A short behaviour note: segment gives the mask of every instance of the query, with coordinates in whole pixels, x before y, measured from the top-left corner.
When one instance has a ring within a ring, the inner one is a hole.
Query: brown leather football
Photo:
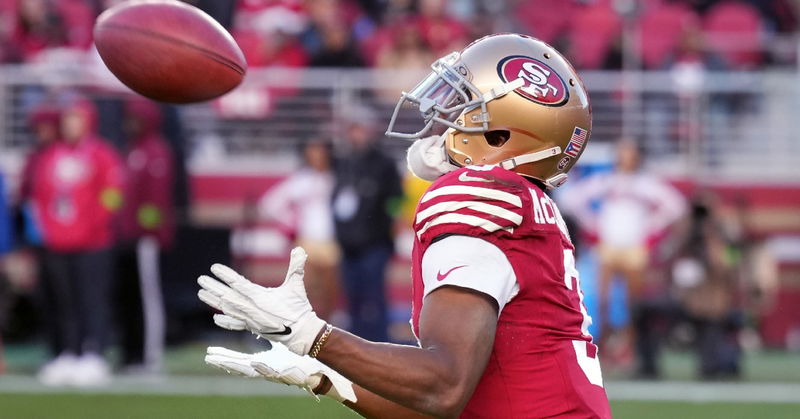
[[[160,101],[174,103],[190,103],[213,99],[233,89],[243,80],[247,65],[242,52],[229,33],[209,15],[190,5],[172,0],[150,0],[145,2],[137,1],[124,2],[103,12],[97,19],[94,29],[94,40],[101,58],[113,74],[128,87],[142,95]]]

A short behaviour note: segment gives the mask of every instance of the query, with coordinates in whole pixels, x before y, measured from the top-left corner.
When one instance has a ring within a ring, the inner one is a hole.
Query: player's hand
[[[213,316],[215,323],[221,327],[232,330],[248,330],[266,339],[283,343],[293,352],[300,355],[308,354],[317,336],[326,323],[317,317],[309,303],[303,281],[306,253],[300,246],[292,250],[288,271],[284,283],[277,287],[268,288],[252,283],[229,267],[215,263],[211,268],[212,273],[223,282],[205,275],[198,277],[198,284],[202,287],[197,296],[208,305],[225,313]]]
[[[315,359],[305,356],[300,356],[288,350],[284,345],[277,342],[272,342],[272,349],[254,354],[247,354],[220,347],[208,347],[205,359],[206,363],[232,374],[253,378],[262,378],[269,381],[299,387],[316,396],[313,390],[320,386],[326,378],[331,382],[331,386],[324,394],[340,402],[347,400],[355,402],[356,398],[351,382],[333,370]]]

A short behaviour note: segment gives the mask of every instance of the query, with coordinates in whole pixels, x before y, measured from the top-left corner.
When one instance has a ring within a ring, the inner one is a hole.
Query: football
[[[242,52],[230,34],[210,16],[193,6],[173,0],[127,1],[107,10],[98,17],[94,27],[94,39],[98,52],[106,66],[124,84],[139,94],[158,101],[180,104],[204,101],[218,97],[236,87],[243,79],[247,66]]]

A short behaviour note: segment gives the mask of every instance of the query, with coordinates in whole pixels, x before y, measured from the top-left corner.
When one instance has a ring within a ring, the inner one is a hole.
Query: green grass
[[[749,382],[800,382],[800,357],[796,353],[776,351],[763,351],[745,354],[742,360],[743,372],[742,381]],[[225,375],[220,371],[211,368],[202,362],[208,342],[199,342],[168,348],[165,354],[165,372],[176,375],[190,376]],[[45,350],[41,345],[10,345],[5,348],[9,372],[20,374],[32,374],[48,359]],[[693,353],[684,351],[665,351],[662,360],[663,379],[670,380],[690,381],[696,379],[696,357]],[[214,345],[219,345],[247,352],[259,351],[259,346],[248,346],[241,342],[214,342]],[[610,381],[629,378],[629,374],[613,370],[604,366],[603,371],[604,378]],[[110,351],[109,355],[112,360],[117,357],[116,351]]]
[[[674,402],[625,401],[612,402],[613,415],[615,419],[634,418],[659,419],[783,419],[796,419],[800,414],[800,404],[739,403],[698,403]]]
[[[297,397],[240,397],[206,396],[99,395],[47,394],[0,394],[0,416],[4,419],[47,419],[51,418],[66,419],[183,419],[210,419],[227,418],[248,419],[285,418],[322,419],[355,418],[359,417],[346,408],[328,399],[322,399],[318,404],[313,398]]]
[[[261,419],[270,418],[334,419],[359,417],[342,406],[325,398],[319,403],[308,397],[236,397],[214,396],[153,396],[129,395],[15,394],[0,394],[0,417],[7,419],[47,419],[51,418],[68,419],[156,419],[165,418],[174,419],[235,418],[240,419],[257,418]],[[742,419],[757,418],[782,419],[797,418],[800,410],[800,404],[726,403],[640,402],[616,401],[611,404],[615,418],[680,419],[694,418],[711,419]]]

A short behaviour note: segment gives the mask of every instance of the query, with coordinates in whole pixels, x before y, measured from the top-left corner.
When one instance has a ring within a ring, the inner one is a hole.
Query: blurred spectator
[[[294,238],[297,245],[302,247],[308,252],[308,260],[306,264],[306,289],[312,306],[319,316],[327,319],[335,311],[340,294],[337,279],[337,270],[339,266],[339,251],[334,236],[333,217],[331,213],[331,199],[334,181],[331,169],[330,146],[320,140],[311,140],[302,149],[304,166],[267,192],[261,199],[259,206],[262,217],[278,224],[290,236]]]
[[[684,307],[696,330],[699,365],[699,375],[704,378],[718,378],[722,376],[737,376],[739,372],[739,361],[740,351],[735,333],[739,327],[738,305],[735,299],[738,286],[736,273],[741,253],[734,251],[738,241],[737,228],[731,229],[720,216],[721,207],[718,198],[711,194],[702,194],[692,199],[690,217],[673,269],[673,281],[678,289]]]
[[[365,37],[371,37],[375,29],[373,24],[362,12],[358,5],[352,0],[318,0],[311,2],[306,2],[306,10],[308,17],[308,25],[300,35],[301,40],[306,51],[313,56],[330,47],[325,47],[331,36],[325,32],[338,29],[346,32],[343,37],[360,43]]]
[[[577,219],[584,231],[596,238],[599,268],[600,311],[601,323],[601,342],[608,342],[613,331],[608,320],[609,296],[612,280],[619,274],[626,283],[629,309],[633,308],[639,299],[652,248],[669,227],[683,215],[685,205],[683,197],[674,188],[657,178],[641,170],[640,152],[633,141],[624,139],[618,144],[616,166],[613,172],[594,176],[574,185],[564,197],[564,205]],[[606,353],[612,356],[624,357],[632,342],[632,331],[628,328],[621,337],[623,343]]]
[[[306,65],[308,58],[299,41],[291,35],[276,31],[265,34],[250,30],[238,30],[233,33],[234,38],[241,48],[249,66],[256,67],[266,67],[270,66],[279,67],[302,67]]]
[[[389,44],[379,51],[377,58],[376,67],[384,69],[426,69],[435,58],[433,53],[428,46],[418,26],[413,20],[408,19],[397,23],[393,28]]]
[[[49,104],[45,101],[30,112],[28,123],[32,135],[33,147],[26,159],[21,174],[18,198],[20,211],[22,216],[24,243],[33,249],[34,262],[38,269],[39,297],[46,318],[52,318],[56,316],[54,309],[56,305],[55,289],[52,285],[45,261],[41,223],[37,215],[32,201],[39,161],[47,151],[60,137],[60,109]],[[46,321],[44,325],[48,338],[47,342],[51,353],[56,354],[61,353],[63,348],[57,328],[57,322]]]
[[[9,8],[8,12],[15,13],[16,19],[12,22],[10,42],[4,42],[3,60],[7,62],[13,62],[30,61],[39,53],[48,48],[67,46],[69,42],[68,29],[62,17],[53,3],[47,0],[26,0],[16,2],[16,8]]]
[[[679,330],[677,326],[686,325],[690,328],[698,357],[698,376],[704,378],[728,378],[737,376],[740,372],[740,351],[737,334],[743,323],[737,296],[738,292],[737,271],[741,263],[741,226],[736,218],[725,218],[718,198],[710,193],[700,193],[692,199],[689,216],[682,227],[682,236],[671,274],[671,286],[666,293],[647,299],[641,303],[634,318],[637,332],[637,350],[640,360],[638,375],[643,378],[656,378],[660,377],[659,358],[660,347],[672,330]]]
[[[322,47],[312,57],[310,61],[310,66],[321,67],[360,67],[364,66],[364,62],[353,41],[349,28],[341,24],[330,25],[321,29],[322,41]]]
[[[6,278],[6,254],[12,249],[12,232],[11,221],[6,198],[6,191],[4,177],[2,172],[0,172],[0,376],[5,372],[5,367],[3,343],[3,333],[6,323],[6,317],[10,308],[11,291]]]
[[[433,53],[427,45],[415,22],[411,19],[405,19],[395,24],[389,36],[389,42],[382,47],[378,52],[375,64],[376,68],[389,71],[406,70],[408,71],[396,74],[397,86],[413,86],[419,81],[419,74],[410,70],[423,70],[428,68],[435,59]],[[400,94],[400,89],[388,89],[384,87],[377,93],[389,103],[395,102]]]
[[[460,50],[466,46],[470,40],[467,39],[468,33],[468,29],[464,23],[449,16],[446,12],[447,0],[419,0],[419,7],[420,14],[419,19],[419,29],[423,37],[436,56],[443,56],[453,51]]]
[[[791,33],[797,31],[798,27],[798,3],[793,0],[749,0],[746,2],[758,9],[762,16],[765,20],[767,25],[773,30],[779,33]]]
[[[45,263],[51,279],[46,285],[56,300],[46,320],[56,322],[58,341],[62,351],[40,371],[40,379],[47,385],[94,385],[108,380],[109,370],[103,356],[107,343],[109,328],[109,289],[112,277],[112,215],[121,205],[122,172],[119,158],[107,143],[95,134],[96,112],[93,103],[84,99],[75,99],[64,109],[61,119],[61,132],[64,139],[48,147],[39,158],[34,169],[31,198],[36,215],[41,222],[45,252]]]
[[[274,1],[251,0],[242,2],[236,12],[232,34],[241,48],[250,67],[274,66],[279,67],[301,67],[307,64],[308,56],[297,36],[302,32],[306,25],[306,18],[299,3],[290,1]]]
[[[384,154],[379,145],[368,109],[351,109],[346,118],[345,134],[346,147],[335,166],[335,184],[333,194],[333,209],[336,237],[342,251],[342,280],[348,301],[352,332],[366,339],[374,341],[386,341],[388,317],[385,290],[386,267],[393,254],[393,217],[402,199],[401,181],[393,159]]]
[[[143,98],[133,98],[125,104],[124,127],[127,139],[127,149],[125,155],[126,177],[125,197],[120,219],[122,231],[117,263],[118,293],[118,318],[121,324],[121,365],[129,372],[157,372],[161,368],[165,333],[165,321],[164,304],[161,290],[160,255],[162,250],[171,247],[174,239],[175,221],[173,196],[174,186],[174,172],[172,152],[161,134],[161,113],[158,105]]]
[[[66,31],[66,45],[72,48],[85,49],[91,47],[93,36],[92,32],[96,15],[90,1],[82,0],[54,0],[55,8],[63,20]]]

